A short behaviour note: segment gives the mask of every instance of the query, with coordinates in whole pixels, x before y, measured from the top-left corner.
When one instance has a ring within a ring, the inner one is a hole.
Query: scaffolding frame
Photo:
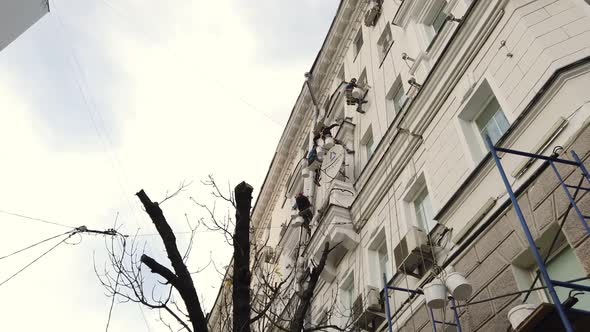
[[[384,299],[389,332],[393,332],[393,323],[391,317],[391,306],[389,300],[389,290],[406,292],[411,294],[418,295],[422,295],[424,294],[422,290],[416,289],[416,290],[393,286],[389,286],[387,281],[386,274],[383,274],[383,278],[384,284],[383,293]],[[458,332],[462,332],[460,321],[456,305],[455,300],[452,296],[448,296],[454,315],[454,323],[443,321],[436,320],[434,314],[433,309],[427,306],[428,314],[431,322],[433,326],[433,332],[437,332],[436,324],[442,324],[456,327]]]
[[[583,214],[577,205],[569,189],[590,191],[590,187],[587,187],[567,184],[557,168],[556,163],[564,165],[574,166],[580,169],[584,177],[590,186],[590,174],[576,152],[572,150],[571,154],[574,160],[561,159],[554,156],[547,156],[505,148],[500,147],[496,147],[488,136],[485,136],[485,142],[489,150],[499,172],[524,233],[535,260],[542,279],[561,320],[562,324],[567,332],[574,332],[573,327],[567,315],[566,310],[558,296],[555,287],[562,287],[585,292],[590,292],[590,287],[577,284],[571,281],[564,281],[554,280],[550,278],[546,265],[532,235],[514,192],[503,167],[498,152],[526,157],[544,161],[549,164],[554,173],[555,173],[561,187],[564,191],[569,202],[583,226],[587,234],[590,235],[590,227],[587,221],[590,217]],[[567,310],[589,313],[583,310],[568,308]]]

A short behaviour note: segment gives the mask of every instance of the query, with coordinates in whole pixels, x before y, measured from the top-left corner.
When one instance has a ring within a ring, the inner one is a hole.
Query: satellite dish
[[[337,178],[343,164],[344,163],[345,151],[344,147],[341,145],[336,145],[328,151],[324,157],[324,160],[321,167],[321,183],[327,183],[331,182],[336,178]]]

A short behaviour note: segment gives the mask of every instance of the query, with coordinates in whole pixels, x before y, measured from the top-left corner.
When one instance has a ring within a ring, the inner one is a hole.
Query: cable
[[[53,236],[49,238],[45,239],[33,244],[21,249],[6,255],[0,257],[0,260],[7,258],[24,251],[28,249],[32,248],[38,245],[46,242],[56,238],[67,234],[71,232],[71,231],[64,233]]]
[[[38,218],[34,217],[32,217],[21,214],[0,210],[0,214],[1,213],[18,217],[26,219],[54,225],[63,227],[68,228],[74,229],[75,227],[56,222]]]
[[[110,306],[108,313],[108,317],[106,325],[105,332],[108,332],[112,316],[112,312],[114,307],[115,300],[117,293],[117,289],[121,275],[121,271],[119,269],[116,279],[113,294],[111,301]],[[123,244],[122,252],[123,252],[120,260],[117,264],[122,264],[122,261],[124,257],[125,253],[126,241],[124,236],[122,239],[122,246]],[[113,239],[110,241],[114,241]]]
[[[232,91],[232,93],[226,95],[233,99],[241,102],[247,106],[254,111],[262,115],[275,124],[281,127],[285,126],[285,124],[273,119],[270,115],[263,111],[259,109],[249,102],[246,98],[239,94],[235,88],[230,88],[226,86],[220,81],[214,77],[208,77],[212,82],[216,84],[224,90]],[[129,20],[130,15],[120,13],[123,11],[118,9],[107,0],[101,0],[110,10],[122,19],[126,21],[126,23],[130,23]],[[149,43],[154,43],[154,39],[147,33],[141,29],[136,31],[138,31],[144,36]],[[165,46],[163,49],[170,53],[170,54],[176,58],[180,58],[178,54],[170,48]],[[122,16],[128,16],[126,18]]]
[[[151,331],[150,327],[146,318],[141,304],[139,302],[138,304],[140,311],[141,315],[146,326],[148,332],[152,332]]]
[[[70,235],[49,249],[19,270],[8,278],[0,283],[0,287],[15,277],[29,267],[36,262],[63,243],[73,235],[77,233],[78,232],[74,231],[69,233],[71,234]]]
[[[96,104],[92,100],[90,95],[87,91],[89,86],[75,51],[71,43],[66,43],[66,27],[60,15],[60,11],[55,1],[53,1],[54,12],[58,27],[61,28],[61,33],[56,33],[63,43],[68,45],[71,58],[71,68],[75,83],[86,106],[86,110],[92,123],[94,129],[98,138],[115,174],[116,180],[132,214],[136,222],[142,219],[137,216],[135,207],[131,202],[127,193],[132,191],[126,190],[129,183],[123,183],[128,177],[120,159],[112,147],[114,145],[106,126],[103,118]]]

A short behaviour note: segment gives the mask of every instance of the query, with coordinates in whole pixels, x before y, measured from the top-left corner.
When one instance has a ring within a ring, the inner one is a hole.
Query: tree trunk
[[[174,270],[174,273],[145,254],[141,257],[141,261],[152,270],[152,272],[157,273],[166,279],[171,285],[177,289],[185,304],[194,332],[208,332],[207,322],[202,310],[192,278],[188,270],[178,249],[175,236],[162,211],[157,202],[152,202],[144,191],[140,190],[137,195],[154,224],[158,232],[164,243],[165,249]]]
[[[253,188],[248,184],[243,182],[235,187],[236,217],[236,221],[235,232],[233,237],[234,251],[233,278],[233,289],[232,293],[233,307],[233,332],[250,332],[250,288],[251,274],[249,269],[250,265],[250,242],[249,238],[250,232],[250,214]]]
[[[296,310],[290,325],[289,330],[291,332],[300,332],[304,329],[305,316],[311,305],[311,301],[320,276],[325,266],[328,255],[331,250],[328,243],[326,243],[319,262],[317,266],[312,269],[307,287],[305,289],[302,294],[299,304]]]

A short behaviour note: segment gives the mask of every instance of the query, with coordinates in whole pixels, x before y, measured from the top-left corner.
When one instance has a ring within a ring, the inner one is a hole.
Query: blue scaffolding
[[[524,231],[526,238],[539,270],[540,274],[564,327],[567,332],[574,332],[573,326],[567,316],[566,309],[562,304],[555,290],[555,287],[562,287],[582,291],[590,291],[590,287],[577,284],[573,282],[554,280],[550,278],[544,261],[540,252],[536,245],[533,237],[518,203],[517,198],[508,179],[500,160],[498,152],[543,160],[550,165],[555,174],[571,205],[587,233],[590,235],[590,228],[586,220],[590,217],[583,215],[570,191],[572,189],[590,191],[590,188],[579,185],[571,185],[566,183],[556,167],[556,163],[566,165],[574,166],[580,169],[585,179],[590,185],[590,174],[581,160],[574,150],[570,152],[574,160],[561,159],[554,156],[549,157],[541,155],[499,147],[496,148],[488,136],[485,140],[492,157],[497,167],[513,206],[516,214]]]
[[[584,178],[590,184],[590,174],[585,166],[575,151],[571,151],[573,160],[562,159],[555,156],[547,156],[499,147],[495,147],[490,138],[486,137],[485,142],[497,167],[510,199],[525,235],[531,251],[538,267],[539,273],[555,307],[566,332],[574,332],[574,328],[567,315],[567,311],[590,314],[588,311],[564,307],[556,292],[555,287],[562,287],[585,292],[590,292],[589,286],[574,283],[588,278],[586,277],[579,278],[567,281],[554,280],[549,276],[545,262],[537,246],[522,212],[517,199],[500,160],[498,153],[510,154],[530,158],[542,160],[551,167],[567,197],[572,208],[585,229],[586,233],[590,235],[590,227],[588,223],[589,215],[584,215],[576,203],[575,196],[579,190],[590,191],[590,186],[581,185]],[[384,282],[383,293],[389,332],[393,332],[393,328],[388,290],[407,292],[414,295],[424,295],[420,289],[413,290],[389,285],[384,274],[383,278]],[[567,184],[555,164],[567,165],[577,167],[583,175],[582,179],[578,185]],[[449,296],[449,300],[454,313],[454,323],[445,322],[436,320],[432,309],[428,308],[430,318],[433,325],[433,332],[437,331],[436,324],[444,324],[456,326],[458,332],[462,331],[456,304],[454,299]],[[575,189],[576,193],[572,195],[569,189]]]
[[[391,318],[391,306],[390,306],[388,290],[400,291],[416,295],[422,295],[424,294],[422,290],[416,289],[416,290],[393,286],[388,285],[386,276],[384,273],[383,278],[384,284],[383,293],[385,305],[386,314],[388,325],[388,331],[393,332],[393,324]],[[458,332],[462,332],[462,330],[456,305],[454,298],[450,295],[448,298],[451,304],[451,307],[454,313],[454,323],[443,321],[436,320],[432,308],[427,306],[429,316],[431,321],[433,325],[433,331],[437,332],[436,324],[443,324],[456,327]]]

